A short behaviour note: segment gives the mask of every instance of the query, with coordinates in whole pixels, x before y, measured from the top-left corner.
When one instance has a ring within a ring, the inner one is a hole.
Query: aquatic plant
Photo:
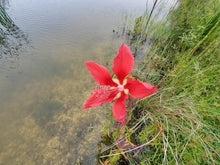
[[[114,101],[112,110],[114,118],[115,118],[123,124],[125,123],[126,109],[125,100],[128,100],[128,93],[133,97],[138,98],[143,98],[150,95],[156,91],[157,87],[149,84],[145,82],[139,81],[127,76],[131,73],[134,63],[134,58],[128,46],[122,44],[118,51],[118,55],[114,58],[113,65],[113,71],[118,79],[112,78],[108,70],[103,66],[96,63],[92,61],[85,62],[85,64],[95,80],[102,87],[95,88],[90,97],[86,101],[84,105],[83,109],[98,106],[104,102],[109,102]]]

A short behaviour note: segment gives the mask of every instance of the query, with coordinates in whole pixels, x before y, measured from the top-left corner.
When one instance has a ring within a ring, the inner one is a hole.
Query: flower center
[[[124,91],[124,92],[127,96],[129,92],[129,90],[124,88],[124,87],[127,83],[127,79],[124,79],[123,84],[120,84],[118,79],[113,78],[112,80],[117,84],[118,84],[117,89],[118,87],[119,92],[116,96],[115,98],[119,98],[121,96],[121,92]]]
[[[118,87],[119,91],[123,91],[124,89],[124,85],[119,84]]]

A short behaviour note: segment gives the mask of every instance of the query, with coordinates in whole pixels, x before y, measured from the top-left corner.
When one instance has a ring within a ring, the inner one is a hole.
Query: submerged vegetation
[[[164,18],[158,20],[159,14],[150,14],[151,12],[146,13],[135,20],[135,24],[132,30],[130,25],[124,24],[125,37],[136,55],[136,59],[141,54],[141,60],[137,64],[136,70],[132,72],[136,78],[154,85],[158,86],[158,91],[151,96],[137,101],[128,111],[127,124],[120,127],[112,126],[113,121],[107,123],[102,134],[103,140],[99,143],[100,148],[99,163],[102,164],[151,164],[220,164],[220,144],[219,133],[220,119],[219,110],[220,106],[219,99],[220,84],[219,80],[220,74],[220,38],[219,34],[220,28],[220,5],[218,0],[203,1],[199,0],[181,0],[175,10],[172,7]],[[163,9],[158,9],[158,12]]]

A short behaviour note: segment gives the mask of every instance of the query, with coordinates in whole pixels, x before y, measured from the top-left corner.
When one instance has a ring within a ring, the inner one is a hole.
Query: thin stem
[[[154,141],[160,134],[162,130],[162,125],[161,128],[157,135],[151,140],[150,141],[139,146],[135,148],[124,151],[119,153],[106,155],[99,157],[102,158],[113,156],[124,154],[138,149],[147,145]]]

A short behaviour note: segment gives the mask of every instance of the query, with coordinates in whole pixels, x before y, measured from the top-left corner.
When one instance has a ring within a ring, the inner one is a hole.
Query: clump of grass
[[[115,163],[121,159],[120,155],[131,164],[220,164],[220,155],[219,150],[220,146],[219,129],[220,123],[219,106],[219,97],[220,85],[219,81],[220,73],[220,59],[219,55],[220,39],[219,33],[220,29],[220,6],[218,0],[203,1],[197,0],[182,0],[179,3],[179,7],[170,14],[166,21],[157,22],[153,20],[149,23],[151,27],[157,27],[153,32],[150,43],[151,47],[144,52],[144,59],[138,63],[137,68],[133,74],[137,76],[143,80],[159,87],[158,92],[150,97],[139,100],[130,112],[129,119],[127,125],[122,127],[125,133],[123,138],[127,139],[131,143],[137,145],[133,148],[123,150],[117,148],[117,143],[112,147],[108,148],[110,151],[108,156],[102,155],[102,162],[110,163]],[[146,17],[139,17],[136,22],[138,29],[134,30],[132,36],[139,35],[149,37],[148,32],[143,34],[139,33],[140,27],[144,27],[146,21]],[[132,37],[130,44],[139,48],[143,48],[144,42],[140,43],[140,37]]]

